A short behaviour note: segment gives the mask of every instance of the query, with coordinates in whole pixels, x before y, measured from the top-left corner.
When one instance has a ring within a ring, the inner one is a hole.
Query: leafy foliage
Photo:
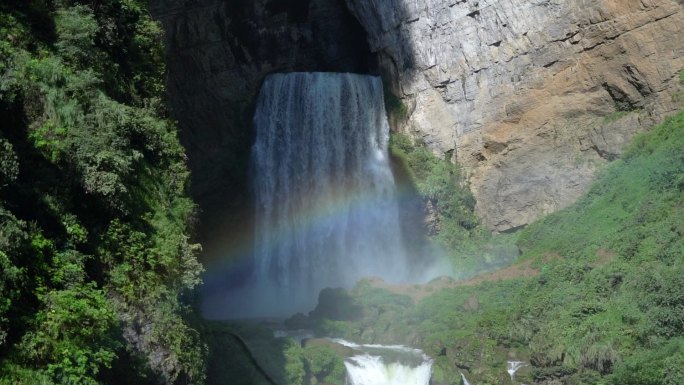
[[[462,170],[448,159],[440,159],[423,145],[414,145],[408,137],[400,134],[392,134],[390,141],[390,151],[394,159],[408,175],[409,181],[421,196],[424,206],[432,218],[429,224],[431,237],[449,257],[455,268],[455,276],[467,277],[483,271],[488,271],[512,261],[517,255],[517,249],[514,244],[515,237],[507,235],[494,235],[479,226],[479,221],[474,211],[476,202],[466,183]]]
[[[16,154],[14,153],[12,145],[4,139],[0,139],[0,187],[3,187],[16,180],[18,173],[18,163]]]
[[[285,364],[284,368],[286,377],[285,378],[287,385],[303,385],[306,373],[304,363],[302,349],[292,340],[284,352],[285,358]]]
[[[37,383],[92,384],[142,381],[143,371],[123,370],[119,367],[139,367],[138,357],[159,357],[145,363],[168,382],[201,383],[204,377],[204,350],[198,335],[183,318],[187,312],[178,295],[198,284],[201,267],[195,257],[199,247],[189,241],[195,206],[186,195],[187,172],[184,153],[163,103],[163,59],[159,25],[150,19],[146,2],[135,0],[102,2],[46,0],[32,2],[8,1],[0,5],[0,116],[3,122],[0,138],[0,367],[0,384]]]
[[[388,84],[390,83],[386,80],[383,81],[384,89],[384,99],[385,109],[391,121],[403,121],[407,119],[409,114],[409,110],[405,103],[389,89]]]
[[[315,377],[317,383],[324,383],[332,385],[345,385],[346,371],[343,360],[340,356],[329,347],[325,346],[307,346],[303,352],[303,356],[306,372]]]
[[[622,364],[610,378],[610,384],[631,385],[662,385],[681,384],[684,379],[684,374],[682,371],[682,365],[684,357],[684,347],[682,339],[680,338],[671,341],[665,345],[655,350],[650,349],[637,352]]]

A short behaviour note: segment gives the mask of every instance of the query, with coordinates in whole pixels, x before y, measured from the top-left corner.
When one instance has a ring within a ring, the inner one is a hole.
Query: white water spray
[[[462,372],[460,373],[461,375],[462,381],[462,385],[470,385],[469,381],[466,378]]]
[[[292,73],[269,75],[261,88],[255,116],[256,138],[252,151],[256,205],[255,286],[268,289],[266,295],[280,297],[271,299],[267,310],[273,314],[288,314],[313,308],[319,291],[325,287],[351,287],[360,277],[379,276],[388,281],[398,282],[406,279],[408,271],[400,227],[394,181],[387,151],[389,128],[385,113],[381,80],[377,77],[349,74],[323,73]]]
[[[524,362],[520,361],[508,361],[507,370],[511,378],[511,381],[514,382],[515,377],[515,373],[521,368],[528,365]]]
[[[341,340],[333,340],[336,342],[353,348],[359,351],[359,354],[346,359],[345,364],[349,385],[429,385],[433,360],[419,350],[397,345],[390,346],[376,345],[360,345]]]

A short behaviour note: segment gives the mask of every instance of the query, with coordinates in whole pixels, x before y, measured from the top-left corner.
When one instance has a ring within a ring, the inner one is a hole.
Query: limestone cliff
[[[244,0],[152,0],[153,11],[166,30],[171,100],[175,116],[179,119],[193,174],[194,195],[209,212],[226,201],[227,192],[246,192],[244,184],[252,132],[251,119],[255,97],[263,78],[271,72],[306,71],[381,72],[409,107],[409,117],[400,128],[424,142],[437,153],[450,155],[466,168],[483,222],[493,230],[506,231],[524,226],[540,216],[568,205],[588,188],[599,166],[615,158],[634,133],[644,130],[684,105],[684,89],[676,75],[684,65],[684,4],[679,0]]]
[[[647,128],[682,106],[684,88],[679,83],[678,73],[684,66],[684,8],[681,0],[389,0],[380,1],[346,0],[368,33],[371,50],[377,53],[383,71],[395,79],[395,89],[411,108],[411,115],[402,129],[418,137],[438,153],[454,153],[454,158],[467,169],[472,189],[478,201],[477,211],[489,227],[498,231],[507,231],[527,224],[540,216],[568,205],[588,188],[599,165],[615,158],[632,135]]]

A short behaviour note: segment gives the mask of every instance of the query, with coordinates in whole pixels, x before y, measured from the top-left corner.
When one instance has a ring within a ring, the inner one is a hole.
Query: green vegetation
[[[684,113],[680,113],[647,133],[637,136],[621,158],[607,167],[587,194],[575,204],[535,223],[522,232],[517,245],[524,251],[520,262],[536,268],[539,275],[442,290],[415,304],[407,297],[363,283],[350,292],[363,309],[364,318],[353,321],[337,321],[337,333],[349,339],[367,342],[401,342],[421,347],[436,360],[433,379],[438,385],[459,383],[459,372],[463,371],[472,383],[509,383],[505,362],[511,358],[532,363],[518,374],[517,381],[527,382],[559,379],[564,384],[599,384],[610,385],[641,384],[666,385],[683,383],[684,341],[684,164]]]
[[[187,195],[185,156],[164,102],[164,70],[160,28],[150,17],[145,1],[7,0],[0,4],[0,331],[0,385],[205,383],[270,384],[267,376],[256,369],[255,358],[267,374],[283,384],[342,384],[344,365],[339,353],[325,344],[302,347],[290,339],[274,339],[268,329],[195,320],[183,298],[199,281],[198,245],[190,243],[195,207]],[[465,371],[474,383],[507,383],[506,360],[512,357],[532,363],[518,378],[525,382],[561,379],[564,384],[671,385],[684,383],[684,114],[679,114],[646,134],[638,136],[622,157],[604,170],[591,190],[577,203],[530,226],[520,234],[493,236],[481,228],[474,213],[475,202],[458,167],[401,135],[392,136],[391,153],[433,215],[428,235],[447,253],[463,277],[503,265],[523,251],[522,261],[538,270],[538,276],[440,290],[421,301],[362,282],[346,296],[332,290],[330,297],[344,300],[343,318],[333,315],[341,309],[321,307],[311,318],[297,318],[323,335],[336,335],[363,342],[404,343],[421,347],[435,358],[434,383],[458,384],[458,371]],[[402,100],[386,91],[387,111],[396,120],[405,120],[410,112]],[[618,106],[620,111],[605,118],[608,122],[626,115],[628,106]],[[243,335],[250,345],[248,352],[235,333]]]
[[[681,85],[684,85],[684,68],[682,68],[679,73],[679,82],[680,86],[679,89],[674,92],[671,98],[672,102],[677,104],[684,103],[684,89],[683,91]]]
[[[345,385],[346,371],[343,360],[331,348],[324,346],[312,346],[304,348],[304,356],[307,372],[316,377],[317,383],[324,383],[332,385]]]
[[[319,340],[315,343],[308,343],[303,347],[296,341],[288,337],[274,339],[272,330],[252,322],[239,323],[216,321],[201,321],[197,323],[201,334],[206,338],[209,349],[206,385],[223,385],[227,383],[238,385],[271,385],[275,384],[292,385],[326,384],[331,385],[343,385],[346,374],[343,358],[333,347],[327,345],[325,340]]]
[[[390,119],[394,122],[398,121],[399,122],[405,121],[408,117],[409,113],[408,107],[406,105],[403,100],[398,97],[393,93],[385,85],[384,91],[384,95],[385,109]],[[383,84],[387,84],[385,81]]]
[[[401,98],[394,92],[391,86],[393,80],[383,77],[382,81],[383,89],[383,95],[385,110],[388,116],[391,126],[395,127],[399,124],[406,121],[409,116],[409,108]]]
[[[197,246],[189,242],[194,205],[186,195],[185,155],[164,106],[163,66],[160,27],[150,18],[145,1],[131,0],[100,2],[50,0],[25,2],[5,0],[0,6],[0,194],[0,384],[50,384],[155,383],[158,375],[170,382],[202,383],[205,351],[197,335],[183,318],[186,311],[179,298],[182,291],[196,286],[201,268],[196,259]]]
[[[433,213],[431,223],[428,223],[430,238],[446,252],[455,267],[456,275],[462,277],[471,276],[479,272],[491,270],[510,262],[517,256],[517,249],[514,244],[515,236],[507,235],[493,235],[488,231],[479,226],[479,221],[474,212],[476,202],[466,183],[462,170],[449,159],[439,159],[424,145],[414,145],[408,137],[401,134],[392,134],[390,141],[390,154],[408,176],[408,182],[414,186],[429,211]]]
[[[343,359],[331,348],[327,346],[309,346],[302,348],[292,342],[285,351],[286,359],[285,371],[288,385],[300,385],[318,383],[333,385],[344,385],[345,382],[346,372]]]
[[[617,109],[617,110],[604,117],[603,120],[604,123],[611,123],[621,119],[622,118],[628,115],[640,111],[638,110],[629,110]]]

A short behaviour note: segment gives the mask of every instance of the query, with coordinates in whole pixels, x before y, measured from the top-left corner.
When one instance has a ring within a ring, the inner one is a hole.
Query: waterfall
[[[511,383],[515,381],[515,373],[521,368],[528,365],[524,362],[520,361],[508,361],[507,364],[507,371],[509,374],[511,379]]]
[[[463,373],[461,372],[462,385],[470,385],[469,381],[467,379]]]
[[[337,339],[333,341],[356,349],[360,353],[344,360],[349,385],[428,385],[431,377],[431,370],[433,361],[420,350],[397,345],[393,346],[373,345],[360,345]]]
[[[274,296],[268,310],[273,314],[291,314],[293,310],[304,311],[313,308],[319,290],[325,287],[352,286],[360,277],[375,276],[394,282],[405,280],[408,268],[400,230],[395,187],[387,150],[389,128],[385,113],[381,80],[377,77],[351,74],[323,73],[272,74],[265,80],[258,98],[255,117],[256,139],[252,149],[253,186],[256,204],[256,234],[254,262],[255,284],[265,295]]]

